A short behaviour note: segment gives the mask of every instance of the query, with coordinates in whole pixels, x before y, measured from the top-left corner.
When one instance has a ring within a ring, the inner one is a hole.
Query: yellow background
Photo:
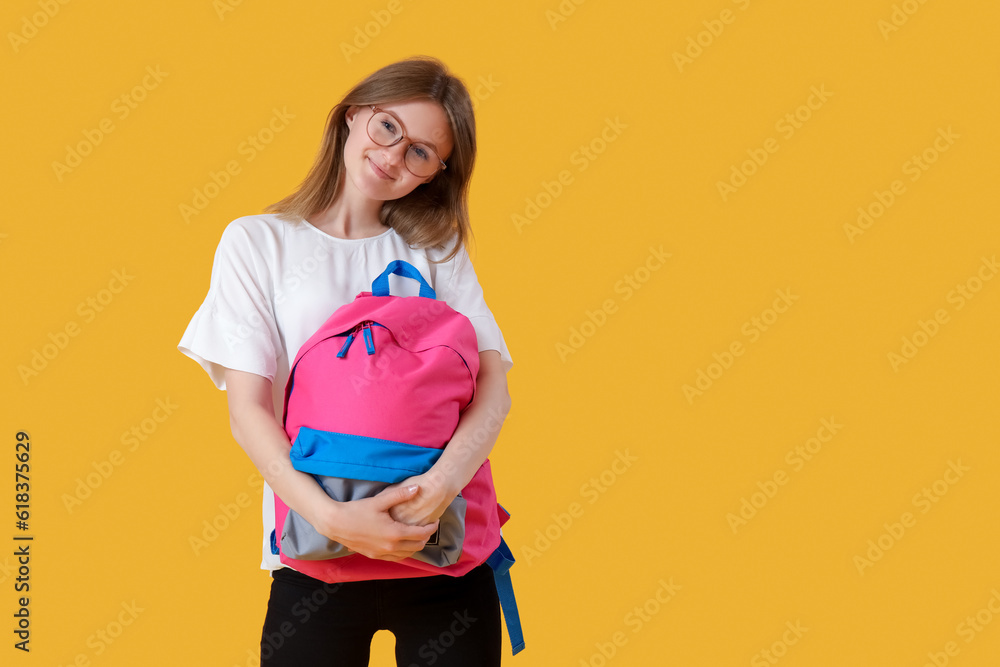
[[[987,605],[1000,582],[997,529],[1000,284],[987,267],[1000,248],[996,213],[999,8],[995,2],[583,2],[398,2],[290,3],[247,0],[222,13],[210,0],[165,3],[69,2],[49,19],[37,0],[3,3],[3,205],[0,256],[4,290],[2,536],[0,598],[3,664],[254,665],[270,578],[259,566],[259,490],[253,467],[230,435],[224,394],[175,345],[206,292],[214,250],[225,225],[289,194],[311,165],[327,112],[356,81],[389,62],[420,52],[440,57],[477,97],[479,155],[471,193],[475,267],[516,363],[508,376],[514,406],[492,458],[501,500],[514,516],[504,533],[520,562],[512,569],[528,647],[510,665],[719,665],[776,664],[787,665],[925,665],[929,653],[960,667],[998,664],[1000,623]],[[13,650],[13,438],[23,428],[32,440],[31,653]],[[234,159],[241,171],[189,222],[178,210]],[[114,127],[78,166],[60,177],[53,166],[107,118]],[[238,147],[268,124],[275,108],[295,116],[251,162]],[[197,554],[189,541],[244,494],[250,505]],[[118,450],[124,459],[72,512],[63,499]],[[816,436],[825,418],[843,426],[798,470],[786,456]],[[904,189],[869,227],[851,238],[848,227],[897,181]],[[112,105],[146,78],[149,66],[166,74],[123,119]],[[718,187],[769,141],[774,153],[724,199]],[[18,373],[70,323],[80,328],[35,376]],[[130,603],[142,610],[110,645],[97,639]],[[889,362],[922,327],[935,331],[905,364]],[[157,428],[132,452],[119,439],[142,421]],[[372,665],[391,665],[392,637],[379,634]],[[344,55],[348,43],[390,16],[358,53]],[[685,396],[701,370],[716,377],[702,395]],[[730,526],[744,499],[760,505],[744,525]],[[159,398],[178,406],[162,424],[151,421]],[[782,313],[768,312],[781,289],[797,297]],[[885,550],[869,567],[857,564],[881,537]],[[914,518],[899,538],[885,532],[907,512]],[[797,112],[803,120],[790,137],[780,120]],[[736,341],[743,347],[727,369],[718,361]],[[650,246],[670,257],[647,273]],[[933,163],[916,173],[906,163],[924,152]],[[968,284],[975,295],[958,306],[956,287]],[[78,304],[111,298],[93,314]],[[966,616],[987,622],[970,636]],[[114,270],[133,276],[122,290]]]

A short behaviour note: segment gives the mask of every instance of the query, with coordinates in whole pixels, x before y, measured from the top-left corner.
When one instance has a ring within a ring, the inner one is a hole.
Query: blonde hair
[[[452,74],[440,60],[427,56],[414,56],[383,67],[356,84],[328,114],[322,143],[312,167],[296,191],[263,209],[293,223],[327,209],[340,195],[345,174],[343,158],[344,147],[349,131],[344,118],[349,107],[385,104],[423,99],[438,102],[446,112],[453,138],[453,149],[446,163],[448,168],[438,172],[430,182],[421,184],[406,196],[382,203],[380,221],[393,229],[412,247],[443,247],[450,239],[458,237],[449,255],[438,261],[450,260],[472,235],[467,200],[476,151],[476,138],[474,114],[470,96],[463,82]]]

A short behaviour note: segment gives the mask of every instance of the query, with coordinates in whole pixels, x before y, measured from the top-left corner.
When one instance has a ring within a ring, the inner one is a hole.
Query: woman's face
[[[392,146],[386,147],[376,144],[369,136],[367,126],[374,113],[370,106],[350,106],[345,116],[349,131],[344,150],[344,161],[347,174],[357,189],[369,198],[382,201],[398,199],[412,192],[418,185],[428,182],[438,175],[420,178],[410,172],[405,165],[405,155],[411,143],[422,143],[434,148],[441,160],[447,160],[453,148],[453,140],[446,113],[438,103],[426,100],[415,100],[407,102],[377,105],[379,109],[390,112],[399,119],[405,138]]]

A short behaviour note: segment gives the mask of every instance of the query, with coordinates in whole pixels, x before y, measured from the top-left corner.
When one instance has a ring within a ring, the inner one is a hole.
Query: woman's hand
[[[395,519],[391,514],[393,510],[419,496],[421,490],[414,484],[404,484],[387,488],[373,497],[344,502],[333,501],[328,512],[322,513],[325,518],[321,526],[316,526],[318,531],[329,538],[342,544],[350,550],[371,558],[392,561],[398,561],[411,556],[422,549],[438,526],[436,519],[424,525],[408,525]]]
[[[436,525],[438,520],[459,492],[451,491],[442,475],[432,475],[426,473],[409,478],[398,484],[388,487],[387,491],[400,488],[406,488],[414,485],[419,487],[418,492],[404,501],[389,508],[389,514],[395,521],[414,526]]]

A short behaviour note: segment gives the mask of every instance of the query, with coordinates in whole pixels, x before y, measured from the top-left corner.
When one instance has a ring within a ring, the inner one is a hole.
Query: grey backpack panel
[[[435,566],[444,567],[457,563],[461,555],[465,531],[466,500],[459,494],[440,517],[439,527],[422,550],[414,554],[412,558]],[[281,538],[281,549],[288,557],[304,560],[323,560],[341,557],[352,554],[345,546],[322,535],[298,513],[289,508]],[[367,498],[376,495],[391,484],[383,482],[314,475],[329,496],[339,501],[346,501]]]

